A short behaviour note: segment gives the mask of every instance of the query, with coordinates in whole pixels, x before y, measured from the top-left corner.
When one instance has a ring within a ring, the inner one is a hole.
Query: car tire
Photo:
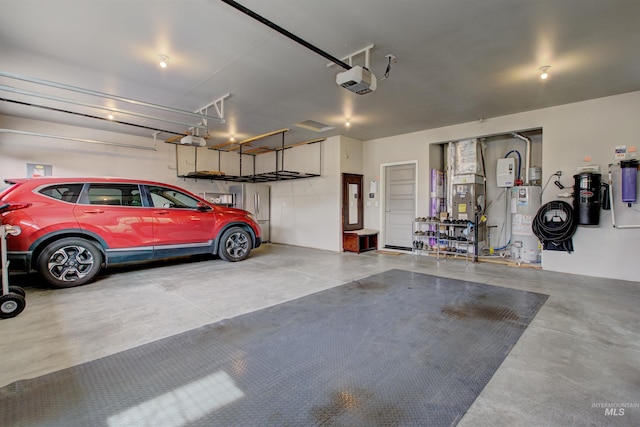
[[[230,262],[234,262],[241,261],[247,258],[252,248],[252,239],[250,234],[245,229],[238,227],[232,227],[224,232],[220,240],[218,255],[223,259]]]
[[[59,288],[66,288],[83,285],[93,280],[100,271],[102,263],[102,255],[99,249],[92,243],[85,239],[79,238],[64,238],[53,242],[46,246],[37,258],[37,269],[40,275],[48,283],[54,287]]]

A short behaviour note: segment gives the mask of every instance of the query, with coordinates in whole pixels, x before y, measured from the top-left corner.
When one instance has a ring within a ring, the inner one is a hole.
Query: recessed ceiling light
[[[545,80],[549,77],[549,75],[548,71],[550,68],[551,67],[547,65],[547,66],[540,67],[539,69],[541,73],[540,75],[540,79]]]
[[[110,113],[111,114],[108,114],[107,118],[110,120],[114,120],[114,115]]]
[[[167,62],[169,58],[168,56],[160,54],[159,56],[160,60],[159,64],[161,68],[166,68],[167,66]]]

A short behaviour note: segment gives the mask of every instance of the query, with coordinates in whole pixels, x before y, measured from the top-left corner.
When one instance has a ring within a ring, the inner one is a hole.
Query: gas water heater
[[[520,186],[512,187],[510,192],[511,196],[511,258],[517,262],[538,263],[541,261],[540,251],[540,244],[532,229],[533,220],[541,206],[541,186]]]

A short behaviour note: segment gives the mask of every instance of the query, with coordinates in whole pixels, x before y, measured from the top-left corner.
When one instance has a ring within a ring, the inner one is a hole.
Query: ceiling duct
[[[335,127],[322,123],[312,120],[306,120],[295,124],[295,126],[303,128],[309,130],[317,132],[322,132],[330,130],[335,129]]]

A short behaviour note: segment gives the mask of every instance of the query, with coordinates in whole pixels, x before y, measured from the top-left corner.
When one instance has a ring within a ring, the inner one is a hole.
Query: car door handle
[[[90,209],[86,210],[83,210],[84,213],[97,214],[106,212],[104,210],[100,209]]]
[[[154,214],[159,215],[166,215],[170,213],[168,210],[162,210],[160,211],[154,211]]]

